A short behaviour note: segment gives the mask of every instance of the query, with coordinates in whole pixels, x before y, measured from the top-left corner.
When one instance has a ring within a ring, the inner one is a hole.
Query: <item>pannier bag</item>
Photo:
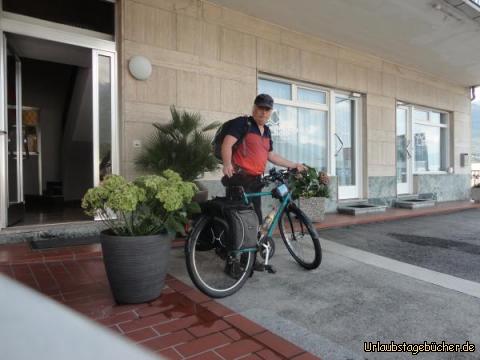
[[[256,250],[258,227],[259,224],[257,215],[252,205],[239,201],[231,200],[224,197],[218,197],[201,204],[202,212],[207,215],[225,220],[228,225],[228,230],[224,245],[230,250],[244,250],[248,249],[253,251]]]

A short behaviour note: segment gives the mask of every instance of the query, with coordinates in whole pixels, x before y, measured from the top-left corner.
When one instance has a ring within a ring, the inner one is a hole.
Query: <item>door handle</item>
[[[340,143],[340,147],[335,153],[335,157],[337,157],[337,156],[343,148],[344,146],[344,144],[340,137],[339,137],[337,133],[334,133],[334,134]]]
[[[6,135],[9,133],[7,131],[1,130],[0,129],[0,134],[2,135]]]
[[[411,159],[412,157],[410,150],[411,142],[412,141],[408,141],[406,145],[406,150],[405,148],[407,155],[408,159]]]

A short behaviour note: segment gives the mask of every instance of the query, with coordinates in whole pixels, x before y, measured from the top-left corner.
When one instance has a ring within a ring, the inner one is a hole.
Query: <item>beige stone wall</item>
[[[135,173],[133,162],[136,152],[132,145],[133,139],[145,139],[151,132],[153,123],[169,119],[169,105],[174,104],[183,109],[199,111],[207,121],[224,121],[240,114],[249,113],[256,90],[257,72],[264,72],[340,89],[358,91],[366,94],[364,129],[365,176],[395,176],[395,100],[401,100],[453,112],[453,137],[452,162],[459,173],[468,171],[459,167],[459,154],[470,150],[470,105],[467,89],[369,55],[271,24],[246,15],[199,0],[123,0],[122,4],[121,77],[121,94],[123,131],[122,146],[122,172],[130,177]],[[145,82],[135,81],[128,72],[127,61],[134,55],[144,55],[153,62],[153,76]]]

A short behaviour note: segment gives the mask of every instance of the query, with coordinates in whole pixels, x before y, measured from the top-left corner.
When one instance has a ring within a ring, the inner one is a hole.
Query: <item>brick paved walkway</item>
[[[265,359],[295,359],[299,360],[318,359],[300,348],[227,308],[171,276],[167,276],[166,284],[161,296],[153,302],[135,305],[116,305],[110,292],[101,256],[101,251],[98,245],[81,246],[54,250],[31,251],[27,244],[0,245],[0,272],[9,276],[90,318],[118,333],[170,359]]]

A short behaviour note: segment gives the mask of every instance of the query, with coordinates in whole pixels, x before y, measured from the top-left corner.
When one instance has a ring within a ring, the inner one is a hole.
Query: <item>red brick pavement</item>
[[[99,245],[80,246],[61,249],[37,251],[30,250],[27,244],[0,245],[0,272],[13,278],[88,317],[117,333],[169,359],[215,359],[219,360],[242,359],[262,360],[275,359],[319,359],[215,301],[168,274],[166,284],[160,297],[148,303],[132,305],[117,305],[114,301],[109,288],[101,256],[101,251]]]

